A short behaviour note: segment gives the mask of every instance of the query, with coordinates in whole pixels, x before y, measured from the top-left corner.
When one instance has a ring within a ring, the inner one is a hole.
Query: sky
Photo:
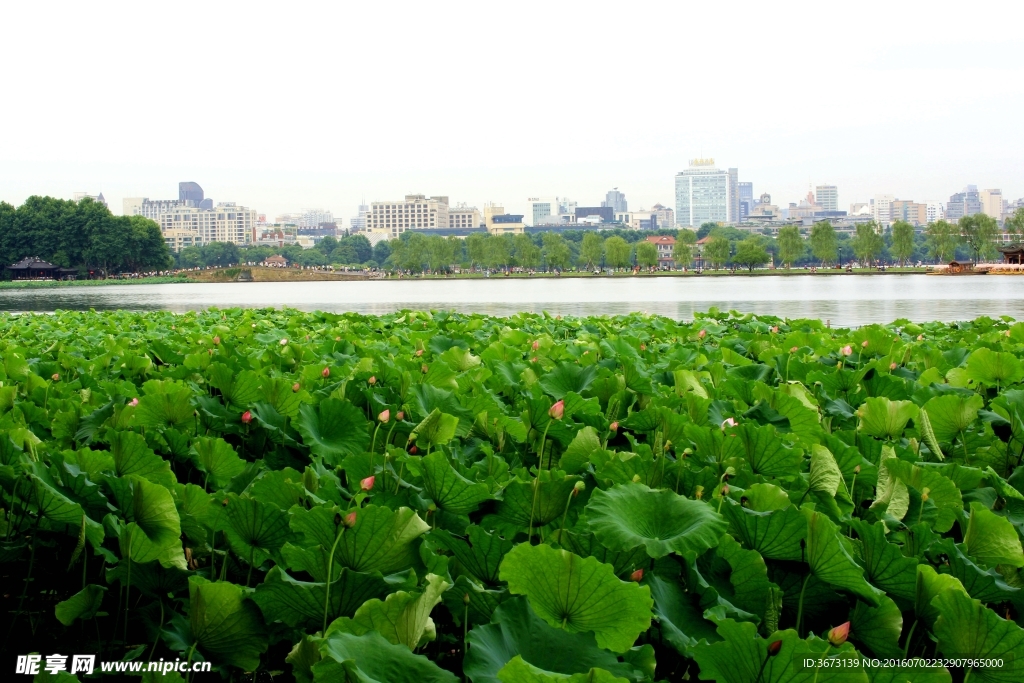
[[[905,200],[944,200],[968,184],[1001,189],[1008,200],[1024,196],[1024,55],[1017,30],[1024,18],[1024,2],[788,2],[565,2],[231,2],[6,2],[0,8],[0,88],[0,200],[17,205],[33,194],[70,198],[74,192],[102,193],[117,214],[125,197],[176,198],[178,181],[197,181],[214,201],[234,201],[272,217],[313,207],[329,209],[347,224],[361,202],[401,199],[405,194],[449,195],[451,203],[496,203],[513,213],[527,213],[529,197],[562,195],[595,206],[613,186],[625,193],[631,210],[674,204],[674,176],[694,157],[711,157],[783,206],[803,198],[812,184],[837,184],[841,209],[884,192]]]

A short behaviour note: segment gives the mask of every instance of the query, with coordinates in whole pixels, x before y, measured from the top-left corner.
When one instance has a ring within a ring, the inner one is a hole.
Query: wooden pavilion
[[[63,268],[36,257],[26,257],[17,262],[6,267],[6,270],[10,271],[12,279],[17,280],[62,279],[74,279],[77,275],[77,269]]]
[[[1003,256],[1003,264],[1015,264],[1019,265],[1024,264],[1024,245],[1017,244],[1003,247],[998,247]]]

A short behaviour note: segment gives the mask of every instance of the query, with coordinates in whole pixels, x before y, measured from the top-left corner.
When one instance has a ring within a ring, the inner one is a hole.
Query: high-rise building
[[[751,212],[755,203],[753,193],[752,182],[738,182],[739,202],[739,212],[737,218],[738,222],[744,220]]]
[[[73,201],[79,202],[84,199],[90,199],[107,207],[107,203],[102,193],[95,195],[91,195],[85,192],[75,192],[73,195]]]
[[[728,168],[729,184],[729,222],[738,222],[739,218],[738,168]]]
[[[891,206],[895,199],[894,195],[886,194],[875,195],[873,202],[873,219],[879,226],[883,228],[892,222],[891,210]]]
[[[189,181],[179,182],[179,201],[186,206],[200,206],[204,200],[204,191],[198,183]]]
[[[1005,207],[1001,189],[988,189],[979,191],[979,199],[981,206],[981,213],[1000,221],[1004,213]]]
[[[628,204],[624,193],[619,192],[617,188],[614,188],[606,194],[606,200],[601,203],[601,207],[611,208],[613,213],[623,213],[628,212]]]
[[[532,198],[528,200],[530,204],[531,226],[553,225],[560,225],[575,222],[575,214],[578,203],[563,197],[547,197],[543,198]]]
[[[406,195],[404,201],[394,201],[372,202],[370,212],[367,216],[367,228],[377,229],[382,228],[390,231],[393,239],[407,230],[423,230],[447,228],[449,224],[448,214],[449,210],[448,196],[438,196],[430,197],[420,194],[418,195]]]
[[[481,212],[475,207],[471,207],[463,203],[453,207],[449,207],[448,214],[448,228],[469,229],[478,228],[481,224]]]
[[[336,224],[333,215],[329,210],[316,208],[314,209],[303,209],[299,218],[298,227],[301,229],[314,229],[326,224]]]
[[[947,204],[946,219],[951,222],[956,222],[961,218],[967,216],[971,216],[982,212],[982,207],[978,190],[976,185],[967,185],[963,191],[950,196],[950,200]]]
[[[839,204],[837,187],[833,185],[818,185],[815,189],[815,203],[821,207],[821,211],[838,211]]]
[[[732,200],[736,199],[738,204],[738,190],[733,188],[735,174],[730,170],[721,170],[715,167],[714,159],[690,159],[689,169],[679,172],[675,177],[676,207],[676,225],[684,227],[697,227],[706,222],[730,222],[734,220]]]
[[[929,224],[945,219],[945,211],[942,203],[934,200],[929,200],[925,202],[926,206],[926,217]]]
[[[673,210],[658,203],[651,208],[651,212],[656,220],[658,228],[675,228],[675,214]]]
[[[352,232],[361,232],[366,230],[367,224],[367,216],[369,215],[370,209],[369,205],[364,204],[360,204],[357,216],[350,219],[350,225]]]
[[[194,244],[201,245],[213,242],[226,242],[241,245],[253,242],[253,232],[258,220],[257,212],[231,202],[219,204],[209,210],[195,206],[176,205],[160,215],[157,222],[165,236],[183,234],[176,231],[191,231],[194,236]],[[176,239],[176,244],[181,244],[180,240]]]
[[[914,202],[910,200],[894,200],[890,206],[890,217],[893,222],[898,221],[903,221],[911,224],[916,227],[928,224],[927,211],[928,207],[927,204]]]

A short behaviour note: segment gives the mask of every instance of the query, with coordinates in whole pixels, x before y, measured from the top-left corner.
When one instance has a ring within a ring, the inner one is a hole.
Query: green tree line
[[[26,257],[36,257],[65,268],[77,268],[83,271],[100,270],[107,273],[144,272],[169,268],[174,262],[156,223],[140,216],[122,217],[113,216],[107,207],[89,199],[74,201],[33,195],[18,207],[0,201],[0,265],[7,266]]]

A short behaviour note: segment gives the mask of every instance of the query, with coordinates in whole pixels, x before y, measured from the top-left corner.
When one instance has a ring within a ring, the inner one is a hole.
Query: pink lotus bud
[[[396,419],[400,421],[404,420],[404,411],[399,411],[396,415]]]
[[[251,423],[252,419],[251,412],[247,410],[241,415],[241,419],[242,423],[247,424]]]
[[[295,394],[296,393],[301,390],[301,386],[299,382],[295,382],[292,386],[292,390]]]
[[[222,342],[219,336],[214,336],[212,341],[214,345],[218,345]]]
[[[177,327],[172,325],[170,328],[171,330],[175,330],[176,328]]]
[[[531,347],[533,351],[537,351],[539,348],[539,340],[534,340],[532,343]]]
[[[845,356],[850,356],[852,353],[852,349],[850,345],[845,345],[841,350],[841,354]]]
[[[344,516],[344,523],[347,528],[351,528],[355,526],[357,519],[357,511],[352,511]]]
[[[421,357],[423,354],[423,350],[421,349],[417,349],[415,353],[416,358],[417,357]]]
[[[834,647],[838,647],[847,641],[850,629],[850,622],[848,621],[831,629],[828,633],[827,638],[830,644]]]
[[[288,344],[288,340],[286,338],[282,338],[279,343],[280,343],[281,346],[285,346]]]
[[[340,336],[336,336],[335,339],[336,342],[340,342],[341,341],[341,337]]]
[[[706,331],[707,330],[701,329],[698,334],[699,339],[703,339],[706,335]]]
[[[727,427],[733,427],[737,425],[737,421],[734,418],[730,417],[724,420],[721,424],[721,429],[725,429]]]
[[[585,350],[583,354],[585,356],[589,354],[589,350]]]
[[[783,644],[781,640],[777,640],[768,645],[767,649],[769,657],[773,657],[779,654],[781,650]]]
[[[861,345],[863,349],[864,348],[867,348],[869,344],[869,342],[868,340],[864,340]]]
[[[418,451],[418,447],[414,444],[409,447],[408,451],[409,453],[415,455]]]
[[[646,351],[646,347],[647,348],[645,343],[641,343],[640,346],[640,350],[642,351]]]
[[[897,367],[897,365],[894,361],[892,364],[891,362],[889,368],[891,371],[896,369]]]
[[[922,333],[921,335],[918,335],[917,340],[918,341],[923,341],[924,337]]]
[[[771,328],[771,332],[774,333],[778,333],[779,329],[778,326],[772,326]]]
[[[790,353],[795,353],[798,351],[798,347],[797,346],[793,346],[790,350]]]
[[[424,364],[422,364],[421,367],[421,371],[424,375],[425,374],[429,371],[428,365]]]
[[[371,376],[367,381],[371,386],[375,385],[377,381],[375,377],[376,376]]]
[[[617,432],[619,425],[617,421],[613,422],[609,425],[609,430],[612,432]]]
[[[1012,336],[1011,335],[1011,331],[1010,330],[1006,330],[1005,332],[1005,336],[1008,337]]]
[[[559,420],[563,418],[564,412],[564,401],[559,399],[549,410],[549,416],[554,419]]]
[[[639,582],[643,579],[644,572],[643,568],[639,568],[630,574],[630,580],[634,582]]]
[[[133,397],[131,401],[127,404],[130,406],[134,407],[138,405],[139,401],[137,397]]]
[[[325,366],[321,372],[321,376],[326,379],[330,376],[330,368]]]
[[[721,490],[721,494],[723,497],[728,495],[730,490],[728,485],[726,484],[727,485],[723,485]]]
[[[52,381],[56,382],[60,380],[60,376],[58,373],[54,373],[51,378],[53,380]]]
[[[389,409],[386,409],[380,413],[379,412],[378,418],[379,422],[384,423],[388,423],[390,419],[390,413]]]
[[[366,478],[365,478],[360,481],[360,486],[361,490],[365,491],[369,491],[373,488],[375,480],[375,476],[372,475]]]
[[[310,339],[309,334],[305,335],[305,340],[307,343]]]

